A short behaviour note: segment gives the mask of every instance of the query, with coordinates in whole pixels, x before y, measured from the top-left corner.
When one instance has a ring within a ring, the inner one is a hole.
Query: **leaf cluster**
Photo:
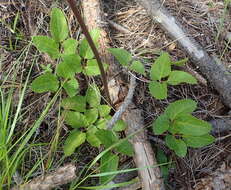
[[[88,76],[95,76],[100,75],[100,71],[98,67],[96,59],[94,59],[94,55],[85,37],[79,42],[72,38],[69,38],[69,34],[68,25],[65,14],[61,10],[57,8],[53,8],[51,14],[50,27],[51,37],[47,36],[35,36],[31,39],[33,43],[40,52],[46,53],[53,59],[59,61],[59,64],[57,64],[54,75],[52,69],[50,68],[47,69],[46,66],[42,65],[44,69],[44,73],[35,79],[32,83],[31,87],[34,92],[41,93],[49,91],[56,92],[61,85],[65,90],[67,94],[71,97],[75,96],[78,92],[79,84],[75,77],[76,74],[82,73]],[[98,46],[98,42],[100,34],[99,29],[95,29],[89,32],[96,46]],[[103,65],[107,68],[106,64]]]
[[[198,119],[190,114],[195,110],[197,106],[196,102],[190,99],[183,99],[174,102],[169,105],[166,109],[164,113],[157,118],[153,123],[153,132],[157,135],[161,135],[164,133],[166,134],[165,139],[166,145],[172,150],[179,156],[184,157],[187,153],[187,147],[199,148],[210,144],[214,142],[214,137],[209,134],[211,130],[211,124],[205,121]]]

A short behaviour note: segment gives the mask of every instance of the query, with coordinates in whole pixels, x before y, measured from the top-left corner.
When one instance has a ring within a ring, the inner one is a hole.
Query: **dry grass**
[[[143,60],[147,68],[149,68],[154,59],[157,57],[161,50],[168,51],[174,60],[176,60],[186,57],[184,50],[178,47],[177,43],[171,40],[156,23],[155,24],[142,8],[132,1],[128,0],[104,0],[103,3],[107,19],[123,27],[126,33],[119,31],[105,22],[111,41],[112,47],[123,47],[128,50],[135,56]],[[0,41],[1,45],[0,52],[2,63],[1,72],[8,73],[15,59],[19,56],[22,49],[28,42],[31,36],[37,34],[48,34],[50,7],[58,5],[64,9],[67,15],[71,29],[71,35],[77,39],[80,37],[80,31],[71,11],[66,6],[64,2],[60,3],[49,0],[27,1],[21,1],[8,1],[8,3],[0,3],[0,17],[4,22],[0,22]],[[229,69],[231,66],[231,55],[230,46],[224,39],[224,34],[231,31],[231,16],[230,11],[225,17],[224,26],[219,37],[219,40],[215,40],[218,32],[224,8],[223,1],[213,0],[208,1],[184,0],[165,0],[163,4],[183,25],[186,31],[192,36],[207,50],[209,54],[216,54]],[[226,114],[227,109],[225,108],[216,92],[209,86],[195,85],[197,86],[181,85],[170,89],[169,99],[162,101],[157,101],[150,97],[147,91],[147,83],[140,81],[136,93],[135,101],[137,106],[143,109],[143,115],[147,125],[161,113],[170,102],[182,98],[191,98],[197,101],[199,107],[195,115],[203,119],[209,120]],[[231,146],[229,142],[230,138],[203,149],[190,150],[188,155],[185,159],[173,158],[176,162],[176,168],[171,172],[170,176],[169,183],[173,189],[191,189],[199,178],[205,176],[219,167],[220,164],[225,161],[231,150]],[[28,128],[41,112],[49,98],[47,95],[36,95],[28,90],[24,104],[27,113],[24,119],[20,124],[24,129]],[[36,140],[39,142],[49,142],[54,134],[57,120],[57,104],[54,111],[50,113],[38,132],[39,136]],[[96,150],[85,146],[78,152],[78,171],[97,154]],[[49,151],[49,145],[43,149],[34,149],[33,157],[28,157],[28,161],[23,165],[25,174],[42,155],[46,155]],[[17,27],[20,32],[24,34],[22,40],[17,40],[18,30],[15,34],[9,28],[14,21],[17,12],[21,13]],[[30,66],[30,61],[34,55],[36,49],[31,49],[27,59],[21,68],[22,72],[27,71]],[[53,167],[57,167],[62,154],[59,149],[55,154]],[[43,64],[54,63],[45,56],[39,57],[38,62]],[[41,72],[39,65],[35,65],[31,80]],[[17,41],[17,48],[9,49],[9,38],[14,45]],[[65,138],[66,133],[65,126],[62,126],[61,138]],[[42,165],[35,175],[39,175],[44,169]],[[193,68],[189,61],[188,65]],[[197,68],[193,69],[199,72]],[[212,6],[209,5],[213,2]]]

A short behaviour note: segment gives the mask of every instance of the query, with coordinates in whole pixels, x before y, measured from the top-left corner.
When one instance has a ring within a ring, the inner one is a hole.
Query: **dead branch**
[[[68,164],[68,165],[58,168],[57,170],[51,173],[44,176],[39,176],[32,180],[28,183],[18,186],[12,188],[11,190],[50,190],[53,188],[66,184],[70,182],[76,178],[76,174],[75,173],[76,167],[72,164]]]
[[[208,55],[208,53],[192,38],[186,33],[185,33],[181,24],[177,22],[175,18],[168,13],[168,12],[158,0],[136,0],[139,4],[143,6],[146,10],[153,18],[153,19],[159,23],[166,32],[173,38],[179,42],[179,43],[185,50],[191,58],[193,62],[207,78],[212,85],[220,94],[223,99],[223,102],[231,109],[231,74],[227,70],[224,65],[216,62],[216,60]]]
[[[127,122],[128,126],[128,130],[127,131],[128,135],[136,133],[136,132],[141,130],[141,132],[137,133],[131,140],[132,143],[134,148],[135,154],[135,158],[134,156],[135,162],[137,167],[142,168],[149,166],[152,166],[152,167],[144,169],[138,170],[142,185],[142,189],[147,190],[160,190],[164,189],[164,186],[160,170],[157,166],[157,162],[153,153],[151,145],[147,139],[147,135],[144,126],[143,119],[141,115],[141,112],[138,108],[137,110],[133,104],[125,113],[123,117],[123,119]],[[152,168],[155,166],[157,167]]]

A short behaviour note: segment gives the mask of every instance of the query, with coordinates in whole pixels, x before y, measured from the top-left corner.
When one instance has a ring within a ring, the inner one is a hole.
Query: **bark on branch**
[[[59,168],[55,171],[52,173],[48,174],[44,176],[40,176],[32,180],[28,183],[20,186],[17,186],[11,189],[12,190],[50,190],[53,188],[66,184],[70,182],[76,178],[76,174],[75,173],[76,167],[73,165],[72,164],[68,164],[68,165]]]

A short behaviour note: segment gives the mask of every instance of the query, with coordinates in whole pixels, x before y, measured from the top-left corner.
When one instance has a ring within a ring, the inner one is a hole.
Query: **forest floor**
[[[7,93],[13,85],[14,89],[12,100],[12,112],[16,111],[16,106],[20,101],[23,87],[29,73],[29,83],[41,73],[41,64],[46,65],[51,64],[51,67],[55,67],[55,63],[46,55],[37,53],[34,47],[30,45],[31,36],[38,35],[49,35],[49,16],[52,7],[59,7],[63,9],[67,16],[72,37],[76,39],[82,39],[81,30],[66,2],[62,1],[40,0],[36,1],[16,0],[12,1],[2,0],[0,4],[0,77],[1,84],[1,92]],[[148,15],[145,10],[132,0],[102,0],[102,6],[107,20],[102,24],[109,36],[111,47],[125,48],[135,57],[143,60],[147,69],[158,56],[161,50],[166,51],[171,55],[173,60],[179,60],[187,57],[186,52],[161,29]],[[226,8],[223,0],[166,0],[162,3],[176,18],[184,27],[185,31],[204,47],[211,56],[216,55],[230,72],[231,69],[231,45],[226,37],[231,31],[231,7]],[[68,133],[68,127],[63,123],[58,128],[59,101],[56,101],[29,143],[34,145],[23,158],[18,171],[23,179],[29,174],[30,178],[36,177],[47,171],[51,171],[69,162],[75,163],[78,173],[98,155],[101,151],[86,144],[82,145],[74,155],[64,159],[62,145]],[[207,81],[190,60],[185,67],[201,77],[198,85],[182,85],[170,87],[168,98],[160,101],[153,98],[148,94],[146,79],[140,78],[135,93],[134,101],[137,107],[143,111],[143,116],[146,126],[149,126],[154,119],[161,114],[169,103],[182,98],[190,98],[198,102],[198,107],[194,115],[201,119],[208,121],[223,118],[231,118],[229,110],[223,103],[219,95]],[[203,148],[190,149],[186,157],[182,158],[176,157],[170,150],[165,151],[169,159],[175,163],[170,170],[167,183],[169,189],[195,189],[196,184],[203,178],[220,168],[224,163],[226,167],[231,167],[231,137],[221,138],[229,135],[230,131],[216,134],[217,142]],[[29,129],[32,124],[36,121],[51,99],[51,94],[36,94],[28,87],[25,92],[22,103],[21,116],[17,121],[14,136],[15,140]],[[54,153],[52,152],[51,143],[59,132],[59,141]],[[82,186],[88,186],[97,183],[95,177],[85,182]],[[132,158],[126,158],[127,162],[132,162]],[[157,148],[152,140],[153,150]],[[58,189],[68,189],[66,185]],[[8,75],[7,82],[3,79]],[[149,136],[154,135],[150,131]]]

